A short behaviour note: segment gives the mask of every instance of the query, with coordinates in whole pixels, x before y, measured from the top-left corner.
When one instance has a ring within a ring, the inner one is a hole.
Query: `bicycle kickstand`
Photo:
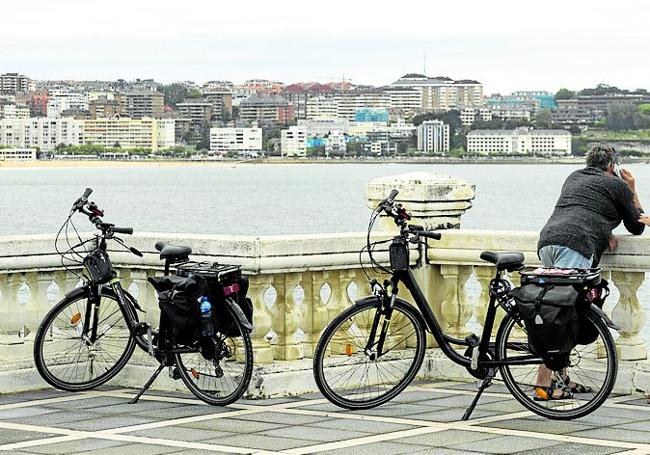
[[[469,419],[477,404],[484,390],[488,388],[492,384],[492,380],[496,374],[496,369],[489,369],[488,374],[482,382],[478,390],[469,407],[468,407],[461,420],[464,421],[470,420]]]
[[[140,398],[148,389],[154,381],[164,368],[165,366],[164,362],[161,362],[160,365],[150,378],[141,389],[138,393],[129,403],[132,404],[136,404]]]

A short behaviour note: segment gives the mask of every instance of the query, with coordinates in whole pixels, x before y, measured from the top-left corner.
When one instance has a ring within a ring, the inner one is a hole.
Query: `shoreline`
[[[479,160],[446,158],[396,159],[373,159],[369,160],[357,159],[262,159],[240,160],[145,160],[141,161],[131,160],[50,160],[20,161],[0,161],[0,169],[42,169],[91,168],[133,168],[156,167],[163,168],[186,167],[214,167],[219,168],[256,165],[287,165],[336,164],[389,164],[426,165],[437,164],[452,165],[456,164],[475,165],[493,165],[510,164],[533,165],[564,164],[569,165],[584,164],[584,157],[570,157],[572,158],[528,159],[483,159]],[[626,158],[624,163],[649,163],[650,159],[642,158]]]

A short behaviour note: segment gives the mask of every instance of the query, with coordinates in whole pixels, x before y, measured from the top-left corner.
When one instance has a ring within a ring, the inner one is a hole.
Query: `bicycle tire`
[[[228,310],[239,331],[239,337],[230,337],[222,336],[227,344],[229,339],[233,342],[229,345],[233,350],[234,359],[224,362],[224,365],[229,367],[231,371],[237,372],[238,368],[231,368],[235,365],[242,364],[243,368],[238,376],[239,380],[232,391],[220,397],[214,393],[210,393],[201,386],[201,379],[207,377],[214,377],[220,379],[226,376],[217,377],[217,374],[211,375],[213,369],[221,368],[222,373],[224,369],[220,363],[215,366],[214,361],[205,359],[199,351],[175,354],[175,363],[181,378],[190,391],[198,398],[208,404],[216,406],[225,406],[238,400],[246,391],[251,381],[253,366],[253,349],[249,331],[244,328],[232,311]],[[243,362],[237,361],[237,355],[245,355]],[[234,338],[241,339],[238,343]],[[212,361],[212,367],[207,367]],[[196,366],[202,366],[198,370]],[[215,337],[221,335],[217,333]]]
[[[351,319],[356,315],[365,311],[370,311],[374,317],[379,304],[378,300],[370,300],[366,302],[360,302],[348,308],[331,321],[324,331],[317,344],[314,355],[313,372],[315,381],[322,394],[331,402],[337,406],[348,409],[367,409],[375,407],[390,401],[405,389],[415,377],[422,364],[426,349],[426,334],[422,317],[418,311],[407,303],[399,300],[395,302],[391,324],[391,328],[395,323],[395,315],[400,313],[410,321],[414,328],[414,333],[407,336],[415,335],[415,347],[411,363],[403,378],[394,386],[374,399],[358,400],[347,398],[336,392],[328,382],[324,371],[328,368],[324,365],[326,356],[329,350],[329,345],[334,335],[344,322]],[[377,373],[376,378],[388,376]],[[331,368],[342,368],[340,363]],[[352,322],[350,329],[354,326]]]
[[[506,365],[500,366],[500,372],[506,386],[515,398],[527,409],[539,415],[550,419],[563,420],[569,420],[582,417],[598,409],[604,402],[612,391],[616,380],[618,363],[614,339],[610,331],[602,319],[589,309],[584,316],[597,328],[599,344],[595,342],[588,345],[579,345],[572,351],[570,365],[563,371],[571,378],[581,382],[586,382],[590,379],[586,371],[591,371],[595,374],[605,376],[602,382],[595,391],[596,383],[592,381],[588,386],[592,386],[592,392],[585,394],[574,394],[573,398],[564,400],[537,401],[533,398],[532,389],[529,384],[537,379],[520,380],[523,386],[518,381],[512,371],[518,367]],[[510,315],[506,315],[500,325],[496,340],[496,353],[497,359],[502,360],[507,357],[506,350],[509,336],[512,332],[513,327],[519,322]],[[590,368],[590,361],[592,370],[585,370],[579,366],[584,359],[586,368]],[[606,360],[606,366],[602,366],[603,360],[598,359],[604,352]],[[589,360],[594,354],[597,360]],[[526,377],[531,377],[531,372]]]
[[[89,290],[66,297],[55,305],[47,314],[40,325],[35,337],[34,348],[34,358],[37,371],[46,382],[56,388],[72,392],[90,390],[104,384],[118,374],[128,362],[135,349],[136,344],[134,339],[129,332],[124,311],[120,306],[115,295],[111,290],[103,289],[100,304],[99,323],[104,323],[103,327],[98,328],[99,338],[92,346],[79,338],[76,355],[74,351],[74,345],[55,350],[61,360],[68,355],[74,355],[76,359],[81,357],[85,348],[89,359],[80,380],[74,381],[64,378],[58,377],[56,370],[62,372],[67,371],[72,378],[71,364],[52,362],[48,362],[46,350],[49,352],[54,343],[69,344],[64,341],[77,338],[62,338],[56,342],[54,332],[73,334],[78,332],[84,318],[82,313],[88,306]],[[107,344],[107,334],[99,332],[100,328],[108,331],[114,329],[121,320],[125,324],[115,332],[117,336],[108,338],[111,342],[119,343],[128,332],[128,338],[122,349],[119,344]],[[106,308],[104,298],[113,301],[118,309],[111,308],[112,313],[104,317],[101,310]],[[102,373],[93,377],[95,359],[101,359],[96,363],[105,365]],[[53,327],[59,316],[64,314],[66,309],[70,309],[70,313],[66,315],[62,323],[63,327]],[[102,346],[117,346],[118,352],[117,356],[110,355]],[[90,376],[86,380],[86,373],[90,366]],[[75,373],[79,373],[78,364],[75,368]],[[98,349],[104,352],[97,356]],[[81,301],[83,309],[78,305]],[[108,328],[108,321],[112,323]],[[115,315],[119,315],[110,320]]]

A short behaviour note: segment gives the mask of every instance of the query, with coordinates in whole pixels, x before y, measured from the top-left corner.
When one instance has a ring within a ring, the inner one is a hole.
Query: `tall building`
[[[389,95],[389,106],[392,112],[396,113],[399,117],[412,117],[420,111],[422,110],[422,95],[421,91],[415,88],[407,87],[387,87],[384,91]]]
[[[47,103],[47,116],[51,118],[58,118],[62,116],[65,111],[89,111],[88,97],[83,93],[73,92],[66,90],[53,90],[49,92]]]
[[[329,119],[333,119],[338,117],[338,101],[332,96],[321,95],[308,98],[306,102],[306,120]]]
[[[483,107],[483,87],[481,83],[477,81],[468,79],[456,80],[443,76],[439,77],[430,77],[420,74],[409,73],[403,76],[391,85],[392,88],[411,88],[420,92],[421,96],[421,107],[423,110],[436,111],[447,111],[453,109],[459,109],[467,107]]]
[[[253,96],[241,102],[239,108],[239,119],[246,121],[273,122],[281,124],[286,124],[292,122],[294,118],[293,106],[287,102],[284,98],[277,96]]]
[[[0,120],[0,145],[21,148],[32,148],[47,152],[54,150],[56,146],[60,144],[73,145],[81,145],[83,142],[83,121],[67,118],[30,118],[28,119],[8,119]]]
[[[383,91],[376,89],[368,90],[353,90],[345,92],[339,92],[334,95],[334,99],[337,101],[338,105],[337,117],[354,121],[356,113],[361,109],[372,109],[387,110],[390,106],[390,96]]]
[[[148,117],[151,118],[159,118],[163,115],[164,107],[164,94],[156,91],[146,90],[135,90],[116,94],[115,97],[120,107],[120,113],[130,118],[137,119]]]
[[[30,108],[31,116],[36,117],[43,117],[47,116],[47,105],[49,96],[47,91],[33,92],[27,102]]]
[[[14,103],[8,103],[0,102],[0,119],[26,119],[30,117],[30,107],[21,105]]]
[[[117,100],[113,98],[105,97],[97,97],[89,102],[90,119],[109,118],[114,117],[120,113],[120,106]]]
[[[427,153],[444,153],[449,151],[450,147],[450,131],[449,126],[440,120],[431,120],[425,121],[417,127],[417,150]]]
[[[226,88],[218,89],[220,88],[214,88],[210,90],[205,90],[203,93],[203,99],[212,105],[212,116],[217,120],[231,119],[232,115],[233,98],[231,90]]]
[[[556,109],[551,112],[552,120],[557,123],[566,124],[590,124],[606,118],[608,110],[611,106],[631,105],[635,106],[650,103],[650,95],[646,94],[606,94],[604,95],[586,95],[578,96],[574,99],[558,100]]]
[[[195,99],[187,99],[186,101],[177,104],[177,109],[181,118],[190,119],[191,123],[193,129],[200,129],[210,123],[213,113],[213,105],[209,102],[205,101],[199,97]]]
[[[211,128],[210,133],[210,153],[223,156],[230,153],[234,153],[245,156],[258,156],[262,151],[262,128]]]
[[[281,131],[281,150],[282,156],[295,156],[302,157],[306,156],[307,142],[307,137],[306,128],[302,126],[292,126]]]
[[[31,82],[28,77],[17,73],[6,73],[1,75],[0,76],[0,94],[7,94],[7,95],[30,91]]]
[[[531,130],[526,127],[513,130],[472,130],[467,135],[467,151],[471,153],[505,155],[526,155],[530,154],[553,155],[569,155],[571,151],[571,134],[565,130]]]

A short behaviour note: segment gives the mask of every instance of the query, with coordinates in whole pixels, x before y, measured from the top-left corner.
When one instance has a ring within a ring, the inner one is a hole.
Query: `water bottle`
[[[201,335],[204,337],[212,337],[214,333],[213,323],[212,318],[212,306],[207,296],[203,296],[199,299],[200,305],[200,313]]]

